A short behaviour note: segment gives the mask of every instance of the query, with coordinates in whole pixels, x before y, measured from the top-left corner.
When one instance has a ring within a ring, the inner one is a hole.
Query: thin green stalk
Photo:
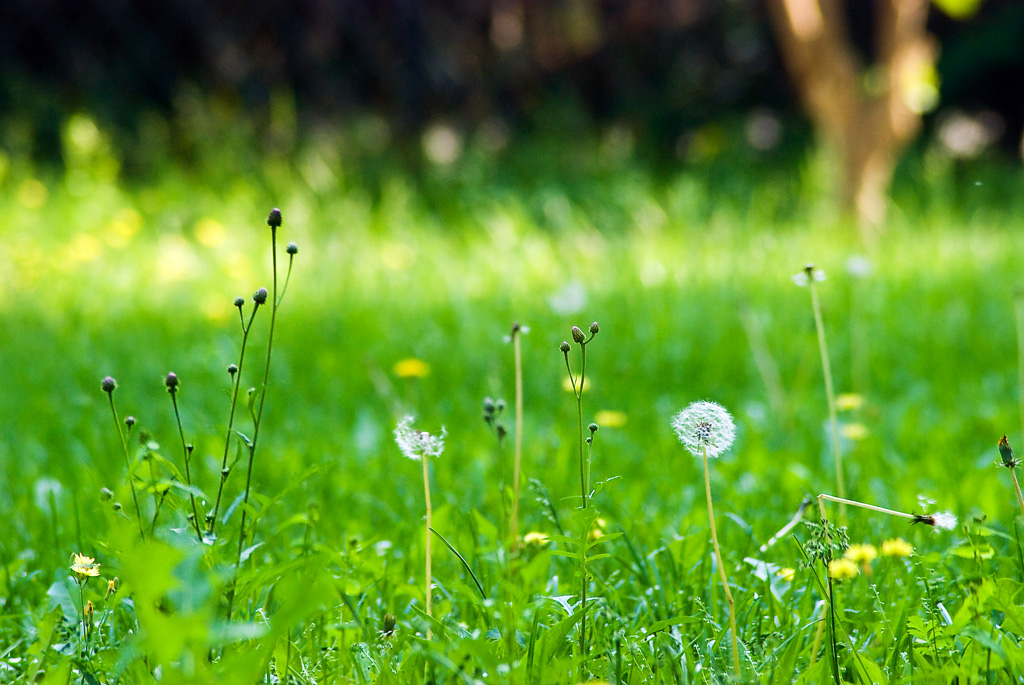
[[[431,551],[432,509],[429,485],[429,476],[427,458],[425,453],[421,460],[423,464],[424,487],[426,505],[425,564],[426,581],[425,588],[425,610],[428,617],[433,615],[431,613],[432,595],[431,589],[432,583],[432,558]],[[427,635],[426,633],[427,640],[432,639],[431,630],[428,623]]]
[[[260,306],[256,302],[247,324],[244,320],[240,304],[238,304],[239,314],[242,325],[242,338],[238,364],[234,367],[233,378],[233,386],[229,416],[229,420],[226,434],[220,474],[220,480],[214,509],[208,521],[207,528],[209,533],[213,535],[223,495],[224,486],[229,474],[227,463],[237,405],[237,401],[245,358],[248,337],[256,314]]]
[[[594,321],[589,328],[591,334],[588,339],[579,327],[573,326],[571,332],[573,340],[580,346],[581,358],[581,367],[578,386],[567,357],[571,348],[568,342],[563,342],[560,347],[563,353],[567,369],[576,400],[578,423],[580,480],[581,490],[581,511],[588,509],[589,467],[584,454],[584,440],[582,410],[582,395],[585,385],[586,361],[586,346],[599,332],[598,324]],[[580,622],[579,641],[581,679],[585,676],[585,665],[587,654],[586,625],[587,579],[587,549],[589,530],[589,525],[585,521],[581,536],[580,556],[581,566],[580,610],[582,613]]]
[[[140,535],[141,539],[145,539],[144,529],[141,514],[141,510],[134,485],[133,473],[130,460],[127,443],[115,406],[113,398],[113,388],[107,392],[114,422],[118,432],[126,464],[127,478],[129,483],[136,512]]]
[[[179,409],[176,400],[176,386],[169,385],[168,387],[171,398],[182,448],[185,467],[186,483],[190,489],[189,495],[192,511],[192,525],[199,541],[202,542],[203,536],[200,525],[195,497],[191,490],[193,485],[190,469],[190,464],[192,451],[191,446],[186,443]]]
[[[703,451],[703,461],[706,497],[713,545],[720,577],[729,608],[729,614],[731,634],[733,665],[735,676],[739,681],[741,674],[741,670],[739,656],[735,604],[729,585],[721,552],[716,529],[710,484],[707,449],[705,444]]]
[[[837,685],[840,685],[840,681],[837,652],[836,635],[835,610],[833,598],[833,584],[831,575],[829,571],[829,564],[831,560],[831,551],[828,551],[828,558],[823,559],[824,569],[826,580],[826,597],[829,613],[830,641],[831,648],[830,655],[832,672]],[[831,538],[823,498],[819,496],[818,501],[822,525],[829,545],[829,550],[831,550]],[[819,628],[819,640],[823,623]]]
[[[519,527],[518,518],[520,494],[521,465],[523,422],[523,390],[521,344],[520,345],[521,328],[518,324],[514,324],[512,334],[515,368],[515,434],[513,480],[513,496],[511,522],[512,553],[518,549],[519,539]]]
[[[275,209],[267,223],[271,226],[272,244],[272,267],[273,283],[271,315],[268,335],[267,350],[262,387],[257,409],[254,418],[254,425],[252,441],[248,446],[249,455],[239,531],[239,537],[234,576],[236,580],[247,535],[245,527],[251,490],[251,481],[255,452],[262,423],[262,416],[269,383],[276,315],[279,305],[276,231],[280,223],[280,214]],[[228,610],[227,615],[230,620],[235,592],[235,584],[233,581],[228,597]],[[277,213],[276,225],[273,219]],[[264,300],[267,294],[263,289]]]
[[[1018,288],[1015,293],[1014,301],[1018,352],[1018,392],[1019,408],[1022,430],[1024,430],[1024,290]]]
[[[1024,516],[1024,496],[1022,496],[1022,492],[1017,478],[1015,473],[1015,469],[1011,468],[1010,470],[1015,490],[1022,516]]]
[[[837,483],[837,490],[840,497],[845,497],[846,494],[838,430],[837,408],[824,327],[813,274],[813,267],[809,265],[807,269],[808,280],[823,370],[828,405],[830,425],[835,464]],[[840,519],[845,521],[846,517],[845,505],[840,505]]]

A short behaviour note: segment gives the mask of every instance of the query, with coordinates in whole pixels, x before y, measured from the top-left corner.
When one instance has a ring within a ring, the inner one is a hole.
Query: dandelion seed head
[[[395,441],[403,455],[410,459],[418,461],[427,456],[440,457],[444,450],[444,440],[447,431],[442,427],[440,435],[435,436],[425,431],[418,431],[413,428],[414,417],[408,415],[398,425],[394,431]]]
[[[685,448],[694,456],[701,457],[705,452],[709,458],[716,458],[729,449],[734,441],[736,429],[732,417],[726,409],[717,403],[708,401],[693,402],[675,416],[671,424]]]
[[[953,514],[949,512],[939,512],[931,516],[934,521],[933,525],[937,529],[954,530],[957,525],[957,517]]]
[[[791,277],[794,283],[800,287],[806,287],[812,280],[820,282],[826,280],[825,271],[818,269],[812,264],[807,264],[804,269]]]

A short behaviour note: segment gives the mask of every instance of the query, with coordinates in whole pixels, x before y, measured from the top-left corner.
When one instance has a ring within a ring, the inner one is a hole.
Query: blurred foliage
[[[440,127],[502,148],[528,134],[559,138],[605,131],[637,143],[630,151],[670,164],[702,154],[710,142],[704,128],[744,116],[751,127],[767,121],[759,140],[765,150],[780,144],[771,121],[793,119],[799,110],[773,45],[765,9],[759,0],[696,0],[604,2],[587,0],[473,2],[469,0],[352,2],[213,2],[209,0],[178,2],[91,0],[84,2],[11,0],[0,5],[0,25],[16,27],[0,47],[0,146],[13,153],[50,161],[62,159],[61,127],[68,114],[86,113],[108,133],[129,178],[149,171],[161,154],[194,163],[196,148],[224,130],[202,130],[195,118],[206,111],[233,125],[242,118],[257,133],[262,153],[289,153],[299,134],[357,128],[361,144],[371,148],[400,147],[412,166],[430,153],[431,132]],[[1014,0],[988,0],[967,21],[956,21],[935,8],[929,25],[945,47],[940,68],[944,107],[991,110],[1000,118],[998,142],[1016,149],[1024,117],[1015,94],[1024,66],[1019,37],[1024,30],[1024,11]],[[849,3],[851,27],[863,46],[871,34],[871,15],[864,3]]]

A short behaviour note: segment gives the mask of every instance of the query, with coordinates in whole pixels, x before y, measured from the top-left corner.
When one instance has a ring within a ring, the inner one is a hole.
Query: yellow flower
[[[563,381],[562,384],[563,389],[568,392],[574,392],[573,383],[567,376]],[[585,380],[582,390],[583,392],[590,390],[591,384],[589,378]],[[576,382],[576,387],[579,388],[579,380],[577,377]]]
[[[393,370],[394,374],[400,378],[423,378],[430,374],[430,368],[428,364],[417,358],[407,358],[399,361],[394,365]]]
[[[779,569],[776,573],[780,578],[787,582],[792,582],[795,576],[795,569],[788,567],[784,567]]]
[[[525,544],[532,544],[543,545],[549,543],[549,536],[543,532],[533,531],[528,533],[524,536],[523,540]]]
[[[857,422],[845,423],[841,425],[840,430],[841,435],[846,438],[855,441],[861,440],[867,437],[868,431],[864,424]]]
[[[901,538],[897,538],[884,541],[881,547],[881,553],[883,556],[908,557],[912,555],[914,550],[912,546]]]
[[[836,406],[839,411],[847,411],[856,410],[862,407],[864,403],[864,399],[862,395],[853,393],[844,393],[837,396],[836,401]]]
[[[594,418],[595,422],[602,428],[619,428],[625,426],[627,422],[627,416],[624,412],[616,410],[602,410],[597,412]]]
[[[71,569],[81,581],[90,577],[97,577],[100,575],[99,568],[100,564],[96,563],[94,558],[75,553],[72,557]]]
[[[834,579],[841,580],[856,577],[860,572],[856,564],[848,559],[843,558],[829,562],[828,570],[830,576]]]
[[[877,550],[872,544],[854,544],[849,547],[844,554],[844,558],[857,564],[867,565],[877,557]]]

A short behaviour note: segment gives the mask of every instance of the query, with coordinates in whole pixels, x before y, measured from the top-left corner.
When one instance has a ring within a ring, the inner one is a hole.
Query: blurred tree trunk
[[[899,154],[920,128],[922,112],[929,108],[928,98],[935,94],[922,91],[922,86],[933,75],[937,52],[935,42],[925,30],[930,0],[874,0],[874,28],[871,64],[857,53],[848,28],[845,0],[767,0],[785,63],[797,91],[822,140],[836,154],[840,172],[838,194],[842,208],[856,215],[864,229],[878,229],[884,219],[887,193]]]

